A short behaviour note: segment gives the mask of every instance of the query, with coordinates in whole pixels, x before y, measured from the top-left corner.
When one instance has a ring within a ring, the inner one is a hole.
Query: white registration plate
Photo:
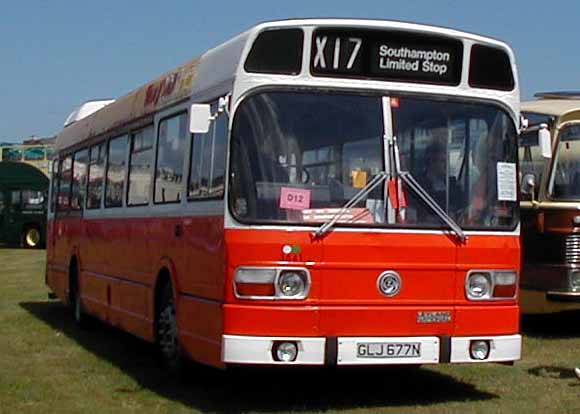
[[[357,354],[358,359],[359,358],[421,358],[421,342],[361,342],[356,344]]]

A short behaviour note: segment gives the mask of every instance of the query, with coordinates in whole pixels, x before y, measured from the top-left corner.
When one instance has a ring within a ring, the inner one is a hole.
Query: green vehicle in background
[[[46,220],[49,179],[38,169],[30,165],[18,162],[2,161],[0,165],[0,243],[11,245],[18,245],[29,248],[41,247],[45,245],[46,235]]]

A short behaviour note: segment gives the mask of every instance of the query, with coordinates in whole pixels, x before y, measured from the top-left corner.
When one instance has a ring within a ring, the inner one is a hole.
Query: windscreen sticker
[[[311,190],[298,188],[285,187],[281,187],[280,200],[279,207],[285,209],[298,210],[309,209],[311,200]]]
[[[517,201],[517,193],[516,170],[516,163],[497,162],[497,178],[498,200],[501,201]]]

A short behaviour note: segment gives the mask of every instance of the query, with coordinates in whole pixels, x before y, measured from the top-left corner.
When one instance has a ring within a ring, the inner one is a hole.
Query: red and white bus
[[[517,173],[517,138],[520,126],[519,89],[513,52],[505,43],[481,36],[443,28],[400,22],[340,19],[308,19],[262,23],[95,112],[79,109],[58,136],[49,217],[47,285],[63,302],[71,304],[78,322],[88,314],[157,344],[170,366],[185,357],[217,367],[239,364],[303,365],[348,365],[513,362],[522,356],[517,286],[520,257]]]

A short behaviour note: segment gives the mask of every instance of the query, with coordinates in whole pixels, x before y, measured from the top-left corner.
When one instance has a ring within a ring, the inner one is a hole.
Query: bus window
[[[52,160],[51,182],[51,184],[50,182],[51,187],[50,212],[54,212],[57,198],[56,193],[57,193],[58,183],[58,168],[59,164],[57,159]]]
[[[221,113],[212,125],[206,134],[194,134],[193,140],[188,191],[188,199],[214,198],[223,196],[224,188],[225,163],[227,139],[227,131],[228,119],[226,113]],[[212,107],[212,111],[215,111],[217,107]]]
[[[519,143],[520,179],[526,175],[531,174],[535,177],[535,182],[539,185],[542,179],[542,175],[546,159],[542,157],[537,131],[527,132],[524,131],[520,136]],[[529,126],[534,126],[545,122],[551,130],[555,118],[551,115],[529,112],[523,112],[524,117],[529,120]],[[520,193],[522,200],[531,200],[531,194]]]
[[[106,177],[105,198],[105,207],[121,207],[123,203],[123,190],[125,178],[125,170],[127,151],[127,146],[128,136],[124,135],[109,141],[108,154],[108,160]]]
[[[555,171],[553,181],[551,194],[554,199],[563,200],[577,200],[580,196],[580,125],[573,125],[563,128],[560,134],[555,163]]]
[[[161,121],[159,127],[158,152],[155,176],[155,203],[164,203],[179,202],[181,199],[181,192],[186,138],[188,135],[187,116],[186,112]]]
[[[24,151],[24,160],[29,161],[39,161],[44,160],[46,155],[45,152],[45,148],[43,147],[32,147],[30,148],[26,148]]]
[[[90,156],[88,176],[87,205],[87,209],[93,209],[100,208],[102,197],[105,160],[105,144],[103,143],[93,146],[90,150]]]
[[[204,165],[204,160],[203,156],[204,150],[204,146],[207,140],[203,139],[213,131],[213,124],[207,134],[193,134],[192,137],[193,140],[192,145],[188,191],[188,199],[198,198],[202,198],[205,196],[201,190],[201,178]]]
[[[12,208],[12,210],[16,211],[20,210],[21,202],[21,191],[17,190],[13,191],[11,191],[10,202],[10,204]]]
[[[213,163],[209,191],[209,197],[223,197],[224,193],[225,179],[225,169],[227,145],[228,117],[224,112],[216,120],[214,128],[213,151],[212,157]]]
[[[152,125],[139,131],[135,132],[131,135],[131,149],[129,167],[129,175],[127,204],[131,206],[148,204],[149,200],[149,191],[151,183],[151,170],[153,154],[153,144],[154,130]]]
[[[232,156],[231,195],[232,209],[235,216],[245,221],[265,221],[318,222],[326,220],[319,214],[333,214],[383,170],[383,118],[380,97],[331,94],[289,93],[268,92],[249,97],[238,110],[232,131]],[[350,210],[358,225],[374,220],[369,213],[384,200],[381,188],[377,188]],[[293,197],[301,201],[294,204],[286,202]]]
[[[57,207],[58,211],[61,212],[68,211],[70,204],[70,194],[72,179],[72,157],[68,155],[62,162],[60,168],[61,172],[60,173]]]
[[[71,209],[76,210],[81,210],[84,205],[85,194],[86,190],[87,167],[88,159],[88,150],[84,149],[75,153],[73,167],[73,181],[72,186]]]
[[[41,210],[44,208],[45,202],[45,194],[43,191],[23,190],[21,194],[21,200],[22,210],[32,211]]]
[[[21,150],[17,148],[4,148],[2,152],[2,161],[21,161],[22,159],[22,150]]]

